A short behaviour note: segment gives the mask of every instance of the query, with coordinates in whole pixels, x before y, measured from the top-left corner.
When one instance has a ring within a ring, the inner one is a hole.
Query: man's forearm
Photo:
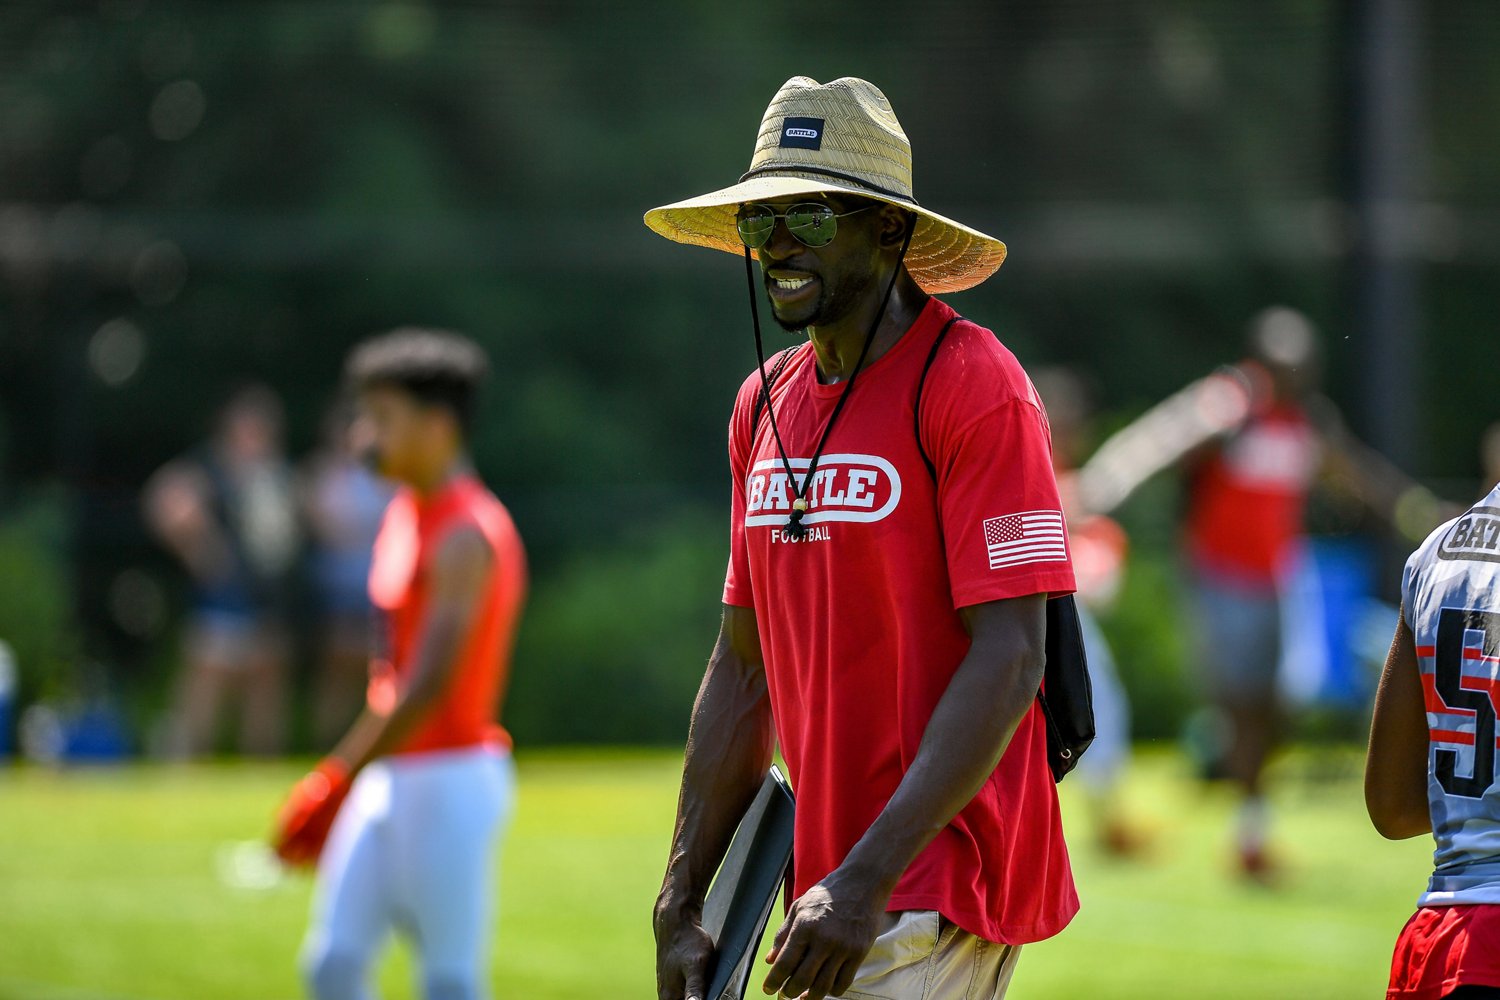
[[[912,861],[972,799],[997,766],[1014,733],[1038,693],[1045,656],[1040,648],[1017,647],[999,664],[993,651],[974,645],[933,712],[917,754],[890,801],[840,867],[860,880],[868,891],[888,896]]]
[[[331,754],[348,768],[351,774],[357,772],[372,761],[395,750],[417,726],[430,710],[432,698],[428,697],[413,698],[409,696],[402,698],[389,715],[380,715],[366,708]]]
[[[763,671],[743,663],[722,638],[709,664],[694,707],[687,746],[674,835],[659,905],[694,910],[700,908],[709,883],[770,763],[773,743],[770,709]]]

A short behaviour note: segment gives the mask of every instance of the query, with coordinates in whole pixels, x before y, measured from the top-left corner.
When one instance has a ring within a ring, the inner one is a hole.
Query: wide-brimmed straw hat
[[[916,226],[904,263],[915,282],[928,293],[956,292],[980,284],[997,270],[1007,254],[1004,242],[920,206],[913,195],[911,146],[885,95],[870,82],[848,76],[823,85],[807,77],[793,77],[782,86],[763,116],[749,171],[735,185],[647,212],[645,225],[670,240],[741,254],[746,250],[736,231],[736,212],[740,204],[827,192],[855,195],[900,206],[916,213]]]

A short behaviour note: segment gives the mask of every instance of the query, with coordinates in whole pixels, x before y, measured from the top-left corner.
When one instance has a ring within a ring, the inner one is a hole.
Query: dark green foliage
[[[741,271],[733,257],[664,243],[639,223],[644,209],[732,182],[746,166],[763,105],[788,75],[865,75],[887,90],[913,142],[922,202],[1006,239],[1012,256],[995,279],[953,303],[997,332],[1027,365],[1066,363],[1092,373],[1111,424],[1239,353],[1246,318],[1275,300],[1305,309],[1327,333],[1326,384],[1358,424],[1367,347],[1344,298],[1349,230],[1340,164],[1345,142],[1338,5],[1312,0],[999,3],[958,0],[840,4],[610,4],[597,0],[502,3],[103,0],[0,5],[0,424],[8,428],[0,479],[60,485],[78,544],[60,578],[74,580],[89,655],[122,666],[136,690],[171,638],[124,635],[100,597],[126,568],[165,569],[137,522],[135,494],[152,468],[196,442],[229,385],[264,378],[287,397],[294,451],[310,447],[350,345],[392,325],[421,324],[465,331],[491,351],[496,372],[474,441],[480,469],[515,512],[532,554],[538,597],[517,668],[516,727],[534,738],[561,738],[561,702],[605,692],[598,723],[618,738],[680,735],[694,675],[707,652],[719,582],[675,525],[650,536],[668,509],[719,538],[726,499],[724,429],[733,391],[753,365]],[[1500,102],[1495,19],[1486,0],[1452,0],[1422,8],[1431,197],[1420,365],[1420,474],[1472,488],[1475,440],[1492,407],[1494,251],[1488,221],[1498,160],[1487,111]],[[1126,647],[1163,628],[1170,533],[1147,534],[1116,627]],[[119,318],[141,330],[145,355],[127,376],[110,382],[89,355],[99,328]],[[1183,692],[1148,677],[1141,700],[1172,716]],[[635,640],[670,643],[671,667],[627,646]],[[607,658],[595,648],[627,625]],[[598,668],[615,680],[580,684]]]
[[[536,583],[521,636],[505,721],[519,743],[680,743],[686,736],[689,711],[717,631],[727,545],[720,521],[674,512],[613,548],[574,558]]]

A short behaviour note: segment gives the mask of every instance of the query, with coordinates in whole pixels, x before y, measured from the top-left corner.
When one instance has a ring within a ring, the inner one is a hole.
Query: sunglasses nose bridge
[[[773,220],[773,225],[761,249],[771,251],[772,255],[783,259],[797,252],[805,245],[792,232],[784,215],[777,215]]]

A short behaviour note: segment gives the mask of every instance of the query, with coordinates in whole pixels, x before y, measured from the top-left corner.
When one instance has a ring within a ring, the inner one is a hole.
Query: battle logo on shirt
[[[833,522],[871,523],[882,520],[898,507],[902,491],[900,475],[890,462],[877,456],[858,454],[829,454],[821,457],[805,496],[809,506],[803,523],[810,528]],[[746,480],[746,527],[763,526],[781,527],[786,524],[792,508],[793,495],[790,482],[780,458],[756,462]],[[811,463],[805,458],[792,458],[789,463],[794,475],[805,473]],[[825,529],[818,540],[828,537]]]
[[[1500,508],[1488,507],[1474,507],[1461,516],[1443,538],[1438,551],[1438,557],[1445,560],[1474,560],[1500,562]]]

